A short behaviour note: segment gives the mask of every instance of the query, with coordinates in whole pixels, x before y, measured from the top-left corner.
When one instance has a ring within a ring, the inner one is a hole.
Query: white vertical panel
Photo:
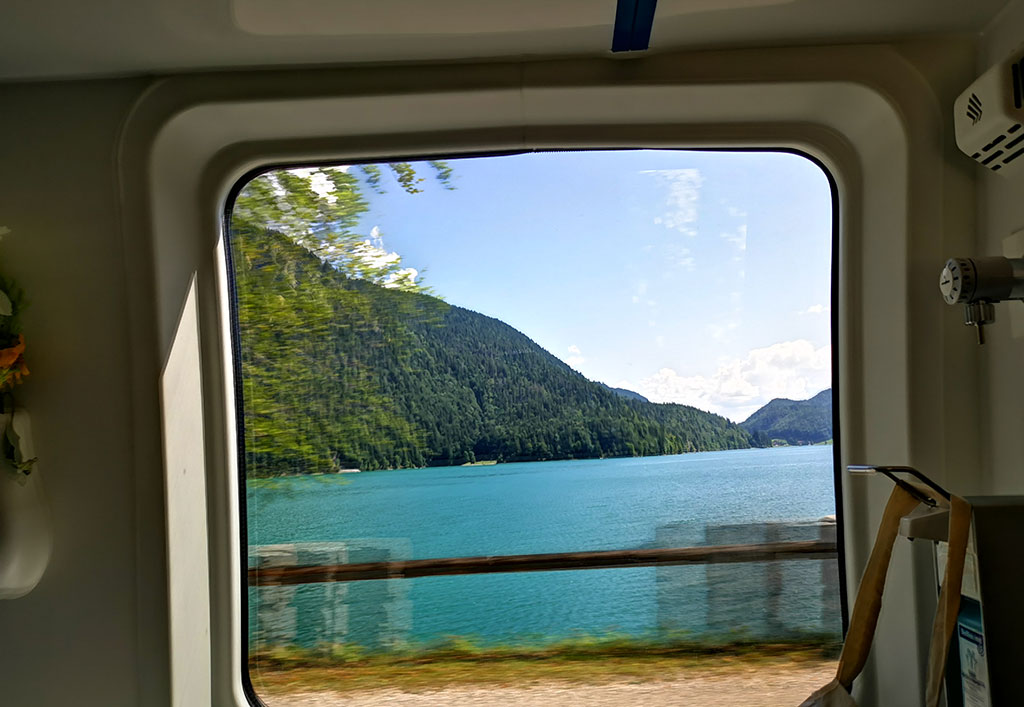
[[[171,704],[175,707],[200,707],[211,704],[209,578],[207,535],[207,515],[200,352],[196,284],[193,277],[161,379],[166,494],[171,662]]]

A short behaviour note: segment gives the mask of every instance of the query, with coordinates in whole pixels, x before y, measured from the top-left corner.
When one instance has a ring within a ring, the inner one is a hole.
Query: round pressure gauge
[[[946,302],[951,305],[969,301],[974,293],[976,286],[976,273],[974,264],[970,259],[962,258],[950,258],[946,263],[939,280],[940,290]]]

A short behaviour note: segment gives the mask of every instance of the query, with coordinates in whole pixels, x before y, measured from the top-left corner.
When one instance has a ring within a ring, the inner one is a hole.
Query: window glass
[[[833,650],[841,632],[836,538],[831,385],[832,190],[823,170],[800,155],[771,152],[621,150],[537,153],[430,161],[274,169],[244,183],[230,213],[247,564],[247,680],[265,703],[287,705],[312,690],[328,701],[358,695],[380,703],[405,691],[432,690],[494,690],[618,687],[726,674],[734,689],[758,669],[780,681],[779,704],[796,703],[834,671]]]

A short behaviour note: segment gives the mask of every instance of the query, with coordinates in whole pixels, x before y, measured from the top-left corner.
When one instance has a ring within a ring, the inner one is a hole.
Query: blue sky
[[[432,178],[428,165],[416,165],[426,178],[421,194],[409,195],[392,183],[384,195],[370,194],[371,208],[359,227],[380,246],[401,256],[403,265],[418,270],[418,279],[446,301],[505,321],[591,379],[635,390],[653,401],[686,403],[740,421],[773,397],[807,398],[830,385],[829,319],[831,238],[831,197],[827,179],[818,167],[802,157],[781,152],[634,151],[545,153],[453,160],[455,190],[446,190]]]

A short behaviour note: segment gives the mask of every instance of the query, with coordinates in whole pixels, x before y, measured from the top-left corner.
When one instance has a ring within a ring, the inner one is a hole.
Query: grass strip
[[[384,653],[368,653],[350,645],[323,647],[313,650],[290,647],[275,647],[253,652],[250,658],[250,675],[257,692],[277,693],[307,691],[353,692],[387,687],[410,691],[424,691],[465,685],[520,686],[542,682],[593,683],[627,680],[667,680],[697,671],[703,675],[769,668],[774,670],[827,663],[835,659],[839,647],[835,637],[811,637],[774,641],[736,640],[724,643],[606,638],[578,638],[544,644],[489,645],[451,636],[445,643]]]

